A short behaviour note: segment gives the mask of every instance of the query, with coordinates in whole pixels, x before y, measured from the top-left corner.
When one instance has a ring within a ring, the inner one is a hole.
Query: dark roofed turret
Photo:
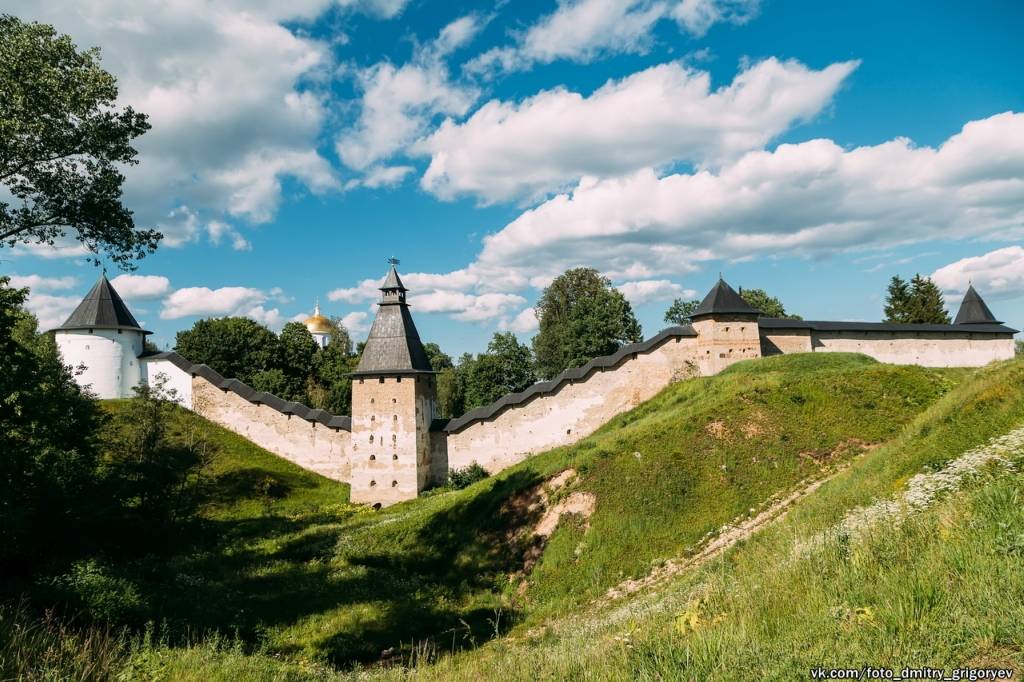
[[[690,316],[692,320],[711,315],[748,315],[756,317],[762,313],[750,305],[730,286],[720,277],[718,281],[699,305]]]
[[[433,371],[413,321],[406,302],[406,290],[394,265],[398,262],[391,258],[392,265],[381,288],[382,296],[378,311],[365,345],[355,374],[409,374]]]
[[[1001,324],[994,316],[986,304],[974,288],[973,285],[969,285],[967,292],[966,292],[954,322],[955,325],[968,324]]]
[[[136,330],[147,334],[151,333],[142,329],[124,302],[103,273],[100,278],[82,301],[71,314],[64,324],[57,328],[61,330],[92,329],[105,329]]]

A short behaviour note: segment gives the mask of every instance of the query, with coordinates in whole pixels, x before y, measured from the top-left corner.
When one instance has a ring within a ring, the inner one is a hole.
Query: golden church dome
[[[332,331],[333,327],[329,319],[325,317],[321,314],[318,302],[315,307],[314,314],[308,318],[303,323],[311,334],[328,334]]]

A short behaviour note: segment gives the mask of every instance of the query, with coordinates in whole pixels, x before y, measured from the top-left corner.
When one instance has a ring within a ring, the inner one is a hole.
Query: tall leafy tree
[[[285,324],[279,336],[280,355],[276,358],[278,366],[284,375],[287,388],[281,397],[287,399],[301,401],[306,399],[306,383],[313,373],[314,357],[319,352],[319,347],[308,330],[301,322],[290,322]]]
[[[342,345],[332,343],[314,355],[312,376],[307,388],[308,404],[312,407],[323,409],[334,414],[351,415],[351,379],[349,374],[356,370],[360,356],[349,353]]]
[[[465,410],[489,404],[508,393],[521,391],[531,385],[535,380],[533,357],[529,347],[520,343],[511,332],[495,334],[489,343],[486,353],[478,355],[467,371],[465,394]]]
[[[330,319],[331,325],[331,330],[329,336],[329,345],[335,346],[344,352],[345,356],[352,354],[353,348],[353,343],[350,332],[344,325],[341,318],[333,315]]]
[[[664,322],[676,325],[683,325],[691,323],[691,316],[694,311],[698,307],[700,302],[697,300],[688,300],[681,298],[676,298],[665,312],[664,318]]]
[[[640,341],[642,331],[629,303],[621,293],[612,286],[610,281],[591,268],[578,268],[569,270],[558,277],[544,291],[536,306],[540,330],[533,340],[537,370],[541,377],[550,378],[567,368],[584,364],[592,358],[613,353],[623,344]]]
[[[911,293],[909,284],[898,275],[893,275],[888,286],[884,311],[886,322],[897,323],[907,322],[910,316]]]
[[[200,319],[190,329],[177,332],[175,350],[194,363],[206,364],[224,376],[237,378],[251,385],[257,373],[278,368],[279,341],[276,335],[265,326],[247,318],[239,317]]]
[[[950,324],[951,320],[945,309],[945,304],[941,291],[929,277],[923,277],[918,274],[911,281],[911,293],[910,322],[915,323]]]
[[[745,289],[741,288],[739,292],[742,298],[749,304],[761,312],[762,316],[772,318],[794,319],[798,320],[802,319],[801,317],[787,312],[782,302],[779,298],[769,295],[764,289]]]
[[[916,274],[909,283],[898,276],[893,276],[888,287],[884,311],[886,316],[885,321],[897,323],[921,323],[948,324],[952,321],[945,309],[944,300],[940,290],[930,278]]]
[[[15,202],[0,201],[0,245],[12,246],[19,243],[51,244],[70,234],[97,256],[102,253],[125,268],[132,268],[132,261],[154,251],[162,235],[153,229],[136,229],[132,213],[121,202],[123,178],[120,168],[137,163],[132,141],[150,128],[145,115],[115,104],[118,92],[115,78],[100,67],[98,49],[79,51],[69,36],[57,34],[51,26],[24,22],[10,15],[0,15],[0,186]]]
[[[438,344],[432,342],[428,342],[423,346],[432,368],[435,372],[439,372],[445,369],[453,368],[454,365],[451,357],[442,351]]]

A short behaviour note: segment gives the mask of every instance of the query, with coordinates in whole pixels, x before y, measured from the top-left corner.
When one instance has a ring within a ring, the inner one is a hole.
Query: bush
[[[449,487],[457,490],[465,488],[477,482],[486,478],[491,474],[475,461],[468,466],[461,468],[454,468],[449,471],[448,482]]]

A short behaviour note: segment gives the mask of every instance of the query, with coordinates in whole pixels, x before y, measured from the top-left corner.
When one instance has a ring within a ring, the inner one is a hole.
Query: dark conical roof
[[[130,311],[104,274],[101,274],[100,278],[82,301],[59,329],[122,329],[143,331]]]
[[[953,324],[1001,324],[996,319],[988,307],[971,284],[966,292],[959,310]]]
[[[382,290],[396,290],[407,291],[402,282],[397,272],[396,267],[392,265],[383,284],[380,288]]]
[[[405,289],[393,265],[381,289],[385,291],[384,299],[379,304],[379,308],[365,345],[355,374],[378,374],[432,372],[432,368],[413,321],[404,296]],[[404,292],[399,296],[388,296],[389,289]]]
[[[720,278],[690,317],[695,318],[706,315],[717,314],[747,314],[756,316],[761,313],[748,303],[721,278]]]

